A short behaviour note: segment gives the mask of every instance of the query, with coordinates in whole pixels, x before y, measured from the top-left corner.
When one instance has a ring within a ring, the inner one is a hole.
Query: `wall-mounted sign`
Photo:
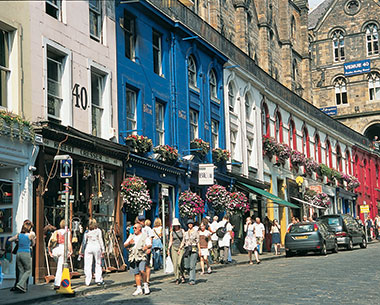
[[[370,212],[369,205],[361,205],[360,208],[360,213],[366,213],[368,214]]]
[[[371,71],[370,63],[370,59],[366,59],[366,60],[357,61],[344,64],[344,75],[346,76],[350,76],[365,73],[367,73]]]
[[[153,111],[152,110],[152,106],[148,104],[144,104],[143,107],[144,114],[145,113],[152,115]]]
[[[86,110],[88,106],[88,100],[87,91],[85,87],[81,87],[81,89],[79,84],[75,84],[72,90],[73,101],[75,102],[75,107],[80,108],[80,107],[84,110]]]
[[[309,188],[309,189],[318,193],[322,193],[322,186],[320,185],[315,185],[307,187]]]
[[[199,164],[198,183],[200,185],[213,185],[214,183],[214,164]]]
[[[337,115],[337,106],[328,106],[330,107],[326,107],[320,108],[321,111],[328,115]]]

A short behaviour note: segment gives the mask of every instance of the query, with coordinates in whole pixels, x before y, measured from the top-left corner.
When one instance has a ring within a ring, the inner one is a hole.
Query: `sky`
[[[314,9],[315,8],[321,3],[325,0],[309,0],[309,6],[310,10]]]

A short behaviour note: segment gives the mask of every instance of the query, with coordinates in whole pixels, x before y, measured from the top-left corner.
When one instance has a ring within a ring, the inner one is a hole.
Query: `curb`
[[[75,292],[75,295],[68,295],[56,294],[45,296],[37,297],[32,299],[28,299],[23,301],[4,303],[1,304],[14,305],[25,305],[25,303],[31,304],[39,302],[43,302],[47,301],[54,300],[61,298],[72,298],[76,296],[82,296],[98,291],[124,287],[131,286],[135,284],[135,280],[129,280],[129,281],[107,284],[107,283],[103,286],[95,286],[83,289],[83,290]],[[240,265],[248,264],[249,262],[248,260],[244,260],[236,263],[236,261],[226,265],[224,264],[219,264],[212,267],[213,270],[216,270],[235,266]],[[167,278],[173,277],[173,274],[161,274],[163,275],[152,276],[152,280],[159,280]],[[285,255],[281,255],[277,256],[273,255],[273,256],[261,258],[261,261],[268,261],[276,259],[285,258]],[[198,272],[201,268],[196,268]]]

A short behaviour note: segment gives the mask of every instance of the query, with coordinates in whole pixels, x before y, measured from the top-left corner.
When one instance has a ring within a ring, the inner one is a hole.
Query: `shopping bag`
[[[173,273],[174,269],[172,261],[169,255],[166,259],[165,269],[165,273],[170,274],[168,273]]]

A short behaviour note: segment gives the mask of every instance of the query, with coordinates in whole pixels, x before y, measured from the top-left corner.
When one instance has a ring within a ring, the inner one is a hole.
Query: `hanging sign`
[[[198,185],[213,185],[214,183],[214,164],[199,164],[198,183]]]

